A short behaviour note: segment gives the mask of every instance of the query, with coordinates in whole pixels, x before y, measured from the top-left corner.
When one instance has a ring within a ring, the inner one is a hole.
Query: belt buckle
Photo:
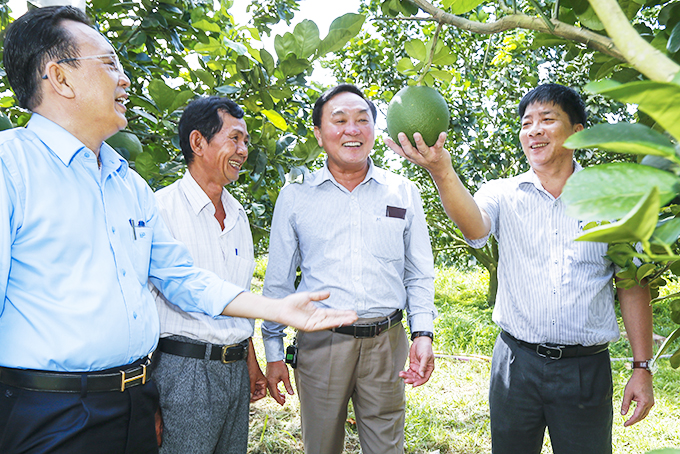
[[[370,325],[355,325],[354,328],[354,338],[358,339],[365,338],[371,338],[376,337],[376,326],[377,325],[374,324]],[[358,328],[363,329],[361,330],[365,329],[369,330],[367,335],[360,335],[356,332]]]
[[[542,343],[537,345],[536,352],[539,356],[552,359],[557,360],[561,359],[563,352],[564,346],[550,346],[544,343]],[[545,349],[545,354],[540,351],[541,348]],[[557,352],[554,354],[550,352]]]
[[[122,370],[120,371],[121,375],[121,392],[124,392],[127,384],[141,378],[142,380],[142,384],[146,383],[147,370],[147,366],[150,362],[148,361],[141,365],[142,373],[133,377],[126,378],[126,372]]]
[[[238,360],[227,360],[226,357],[228,349],[232,347],[239,345],[237,344],[234,344],[230,345],[226,345],[221,347],[221,362],[224,364],[228,364],[234,362]]]

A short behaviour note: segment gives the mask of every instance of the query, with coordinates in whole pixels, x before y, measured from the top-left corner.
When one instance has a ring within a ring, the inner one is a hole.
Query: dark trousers
[[[0,453],[7,454],[31,453],[70,454],[154,454],[158,452],[154,421],[154,417],[158,402],[158,393],[152,380],[143,385],[131,387],[122,392],[70,393],[31,391],[0,384]]]
[[[612,454],[612,424],[613,420],[611,367],[608,350],[596,355],[555,360],[541,357],[502,334],[497,338],[493,354],[489,397],[493,454],[540,454],[546,426],[549,433],[554,454]]]

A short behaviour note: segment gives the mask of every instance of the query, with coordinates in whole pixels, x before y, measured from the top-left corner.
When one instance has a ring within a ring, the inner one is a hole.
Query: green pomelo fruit
[[[449,109],[445,100],[435,89],[424,86],[409,86],[400,90],[392,99],[388,107],[386,119],[389,136],[398,144],[398,133],[404,132],[407,136],[414,147],[413,133],[419,132],[428,146],[433,146],[436,142],[440,133],[448,130],[450,119]]]
[[[14,127],[14,126],[11,121],[4,113],[0,112],[0,131],[10,129]]]
[[[120,131],[105,141],[118,152],[124,158],[129,161],[134,161],[138,155],[142,152],[142,144],[135,134],[127,131]]]

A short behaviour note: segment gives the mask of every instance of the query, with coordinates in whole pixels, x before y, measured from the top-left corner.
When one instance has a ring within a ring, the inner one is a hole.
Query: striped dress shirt
[[[369,170],[362,183],[350,192],[336,181],[326,166],[305,177],[303,184],[289,184],[281,190],[275,206],[270,237],[269,259],[263,291],[264,296],[279,298],[295,292],[296,270],[301,268],[301,279],[297,291],[330,290],[330,297],[317,303],[320,307],[356,311],[360,318],[385,317],[398,309],[406,309],[411,331],[433,331],[433,322],[437,314],[434,304],[434,273],[433,258],[421,198],[415,185],[407,179],[374,166],[369,157]],[[283,359],[283,325],[265,321],[262,326],[266,357],[269,362]]]
[[[499,242],[498,291],[493,316],[494,322],[514,337],[530,343],[551,342],[570,345],[577,344],[588,346],[616,340],[620,336],[614,309],[614,293],[613,278],[616,266],[605,257],[608,246],[604,243],[574,241],[583,231],[584,222],[567,216],[562,199],[554,197],[544,189],[534,171],[529,171],[516,177],[491,181],[484,184],[474,196],[477,205],[488,214],[491,220],[491,231],[485,238],[467,241],[472,247],[481,248],[492,233]],[[574,172],[581,171],[581,166],[574,161]]]
[[[221,198],[226,214],[223,230],[215,217],[215,208],[207,195],[187,171],[183,178],[155,193],[159,210],[173,237],[185,244],[189,250],[196,266],[210,270],[223,279],[247,290],[249,289],[255,265],[252,237],[247,216],[241,204],[223,188]],[[254,321],[249,319],[221,316],[215,318],[196,312],[186,312],[169,302],[154,288],[153,290],[160,318],[161,336],[179,335],[204,342],[222,345],[235,344],[252,336]]]

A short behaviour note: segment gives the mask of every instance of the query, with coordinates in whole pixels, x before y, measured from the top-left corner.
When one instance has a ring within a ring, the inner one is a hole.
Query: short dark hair
[[[359,88],[351,84],[340,84],[324,92],[317,100],[314,106],[312,118],[314,126],[319,127],[321,124],[322,111],[324,104],[337,95],[344,92],[352,93],[357,95],[367,102],[373,117],[374,123],[377,115],[377,110],[373,102],[367,98]]]
[[[79,50],[73,36],[62,25],[62,21],[69,20],[92,26],[86,14],[79,9],[71,6],[53,6],[48,7],[32,9],[12,23],[8,29],[4,44],[4,56],[3,61],[10,85],[13,89],[18,100],[19,106],[31,110],[40,105],[42,101],[42,93],[40,89],[40,81],[46,64],[52,59],[73,58],[78,56]],[[79,62],[75,61],[70,63],[77,67]]]
[[[184,110],[179,122],[178,131],[181,150],[184,156],[187,165],[193,161],[194,155],[189,138],[192,131],[198,130],[208,143],[221,129],[223,125],[219,112],[223,112],[228,114],[237,119],[244,118],[244,112],[240,106],[228,98],[216,96],[210,96],[196,99],[189,103]]]
[[[574,89],[559,84],[551,83],[540,85],[527,93],[520,102],[518,110],[520,119],[523,117],[527,107],[532,104],[537,103],[551,103],[557,105],[568,115],[572,125],[581,124],[586,127],[587,119],[587,112],[585,104],[580,95]]]

